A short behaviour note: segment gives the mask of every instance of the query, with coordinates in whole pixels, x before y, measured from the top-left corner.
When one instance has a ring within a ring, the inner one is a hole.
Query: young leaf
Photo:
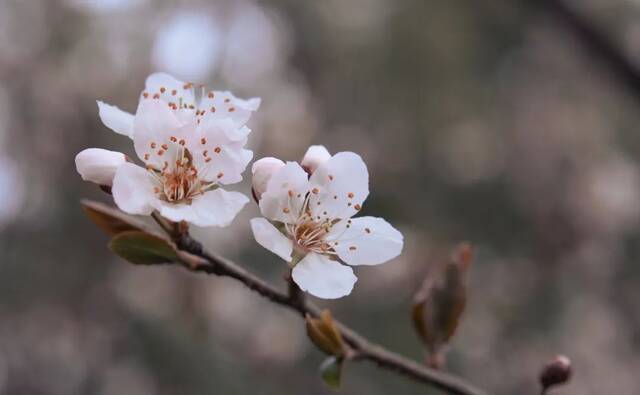
[[[141,231],[146,227],[140,222],[116,209],[105,204],[89,200],[82,200],[81,203],[83,209],[89,218],[99,227],[111,236],[114,236],[122,232],[134,230]]]
[[[113,237],[109,244],[109,248],[120,257],[134,264],[149,265],[167,263],[177,260],[178,258],[175,248],[172,243],[165,239],[142,231],[125,231]]]
[[[340,388],[343,363],[343,359],[333,356],[331,356],[324,361],[320,366],[320,370],[321,376],[323,380],[331,389],[336,389]]]

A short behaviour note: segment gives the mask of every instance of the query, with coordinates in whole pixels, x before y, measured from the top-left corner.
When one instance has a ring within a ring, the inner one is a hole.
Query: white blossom
[[[350,265],[375,265],[383,263],[399,255],[403,246],[403,235],[383,219],[369,216],[352,218],[361,208],[368,195],[368,171],[360,156],[351,152],[340,152],[318,165],[311,177],[297,162],[289,162],[274,171],[270,176],[266,189],[261,195],[259,202],[260,211],[265,218],[255,218],[251,220],[251,227],[257,242],[293,265],[292,278],[301,289],[321,298],[332,299],[348,295],[357,280]]]
[[[98,102],[101,120],[115,132],[132,137],[137,156],[144,164],[144,168],[128,162],[118,166],[113,177],[112,192],[115,202],[121,210],[131,214],[149,215],[156,209],[164,217],[174,221],[185,221],[201,226],[227,226],[249,200],[242,193],[225,191],[221,186],[236,183],[242,180],[242,174],[254,154],[245,148],[250,130],[245,124],[259,105],[260,99],[242,100],[236,98],[228,92],[206,91],[202,88],[203,96],[197,104],[193,84],[183,83],[164,73],[156,73],[147,78],[146,87],[141,96],[135,116],[102,102]]]
[[[193,83],[180,81],[167,73],[152,73],[146,80],[145,87],[140,96],[140,100],[147,99],[158,99],[174,110],[180,110],[178,116],[182,118],[194,114],[201,117],[206,115],[208,119],[230,119],[236,127],[244,126],[253,112],[259,108],[261,101],[258,97],[245,100],[237,98],[230,92],[222,91],[206,90],[204,86],[200,86],[200,98],[196,101],[196,87]],[[134,117],[133,115],[114,106],[98,101],[99,115],[105,125],[117,133],[133,138]]]
[[[125,155],[119,152],[112,151],[96,148],[91,148],[81,151],[75,158],[76,167],[83,180],[93,182],[100,185],[107,186],[111,186],[117,169],[121,165],[125,163],[126,159]]]

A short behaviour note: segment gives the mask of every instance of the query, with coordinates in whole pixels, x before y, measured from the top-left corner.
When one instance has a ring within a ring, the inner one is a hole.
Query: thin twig
[[[173,239],[181,251],[179,255],[182,265],[189,270],[196,272],[201,272],[234,278],[252,290],[274,303],[296,311],[303,317],[307,314],[318,318],[321,310],[313,304],[309,302],[296,291],[289,293],[282,292],[260,278],[227,259],[212,253],[205,251],[201,244],[186,233]],[[452,375],[430,369],[367,340],[361,335],[338,321],[334,321],[343,338],[353,349],[357,356],[356,360],[368,360],[383,368],[399,373],[416,380],[436,387],[450,394],[461,395],[486,395],[483,391]],[[161,216],[153,216],[156,221],[163,220]],[[166,230],[172,229],[159,224]]]

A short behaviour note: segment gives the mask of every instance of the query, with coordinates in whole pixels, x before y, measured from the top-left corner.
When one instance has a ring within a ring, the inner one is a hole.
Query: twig
[[[572,5],[564,0],[543,0],[538,3],[544,5],[546,9],[554,13],[575,35],[580,41],[583,47],[599,58],[608,67],[624,88],[629,89],[633,92],[636,99],[640,101],[640,67],[627,56],[599,29],[585,16]]]
[[[297,286],[291,294],[280,291],[260,278],[225,258],[204,250],[201,244],[186,233],[176,236],[171,234],[171,227],[166,227],[159,223],[173,238],[180,251],[179,255],[182,265],[189,270],[233,278],[272,302],[296,311],[303,317],[307,314],[317,318],[320,314],[320,309],[305,299]],[[368,360],[375,363],[381,367],[407,376],[418,381],[432,385],[450,394],[461,395],[485,395],[485,393],[455,376],[430,369],[367,340],[362,336],[342,323],[334,321],[343,338],[353,349],[357,356],[356,360]],[[156,215],[153,219],[163,221],[162,217]]]

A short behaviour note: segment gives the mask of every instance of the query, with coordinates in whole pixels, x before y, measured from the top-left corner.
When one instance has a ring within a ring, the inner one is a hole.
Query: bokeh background
[[[271,305],[232,280],[191,274],[176,267],[134,267],[113,256],[106,247],[107,237],[81,213],[80,198],[111,199],[76,175],[73,158],[79,150],[98,146],[133,154],[129,140],[104,128],[97,117],[96,98],[133,112],[146,75],[159,70],[247,97],[262,96],[263,106],[251,121],[254,155],[299,160],[309,144],[324,144],[332,151],[351,150],[362,154],[370,169],[372,193],[363,210],[386,218],[406,234],[405,254],[388,264],[357,270],[359,281],[351,297],[321,305],[370,338],[415,359],[423,358],[409,319],[411,296],[431,266],[455,242],[466,239],[477,245],[477,259],[471,272],[468,308],[449,353],[448,369],[495,394],[538,394],[536,377],[542,364],[559,352],[571,356],[576,370],[574,381],[554,394],[640,394],[640,239],[640,95],[633,72],[640,59],[640,0],[597,0],[565,1],[579,18],[568,17],[558,1],[492,0],[334,0],[306,1],[0,0],[0,394],[138,394],[329,394],[316,373],[323,356],[308,342],[299,316]],[[208,247],[283,286],[283,262],[253,242],[247,221],[259,212],[252,203],[229,228],[195,231]],[[436,394],[440,393],[364,363],[348,365],[341,394]],[[623,57],[613,58],[579,21],[586,21]],[[233,189],[249,193],[247,180]]]

